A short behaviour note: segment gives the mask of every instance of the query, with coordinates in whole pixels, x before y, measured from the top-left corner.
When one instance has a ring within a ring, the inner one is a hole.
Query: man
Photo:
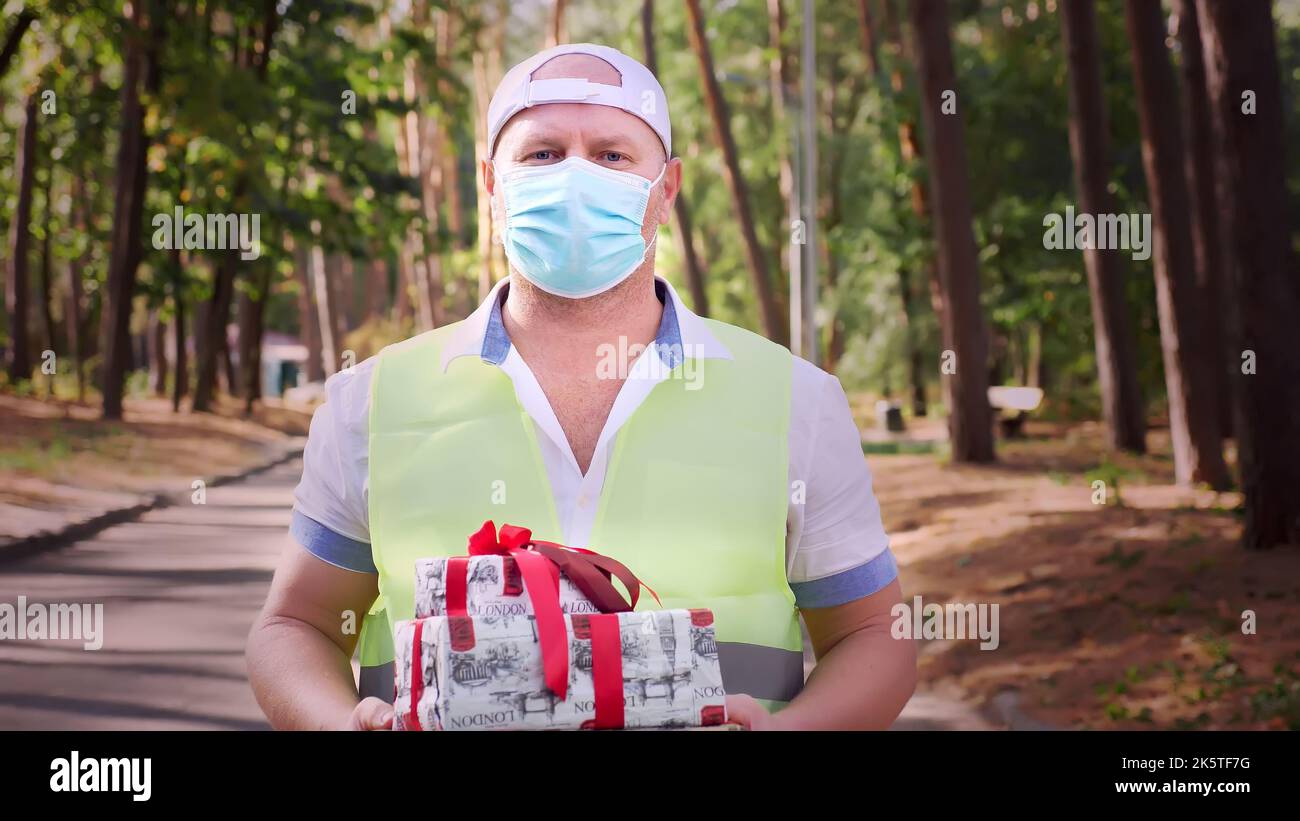
[[[891,609],[902,596],[848,402],[836,379],[760,336],[692,314],[655,270],[657,227],[667,222],[682,183],[682,162],[672,156],[667,102],[662,87],[643,65],[610,48],[582,44],[550,48],[505,75],[489,107],[489,159],[481,168],[511,272],[468,319],[407,340],[332,378],[312,424],[291,529],[297,543],[284,554],[263,612],[251,631],[247,655],[256,698],[275,727],[381,729],[392,723],[392,624],[412,616],[415,558],[463,554],[467,536],[485,519],[528,527],[540,538],[593,549],[620,559],[657,590],[665,606],[713,608],[730,720],[753,729],[886,728],[914,691],[915,657],[911,642],[890,637]],[[803,683],[801,612],[819,661]],[[352,626],[362,613],[360,700],[349,665],[358,641]]]

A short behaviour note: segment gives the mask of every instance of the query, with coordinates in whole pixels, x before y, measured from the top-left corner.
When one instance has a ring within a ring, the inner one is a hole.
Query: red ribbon
[[[592,551],[533,539],[530,529],[503,524],[498,532],[493,521],[488,519],[468,540],[468,555],[504,555],[515,560],[531,600],[541,645],[545,683],[561,700],[567,696],[568,653],[564,619],[559,603],[559,576],[562,571],[602,613],[630,612],[637,604],[640,588],[644,586],[659,603],[658,596],[620,562]],[[468,556],[448,559],[446,575],[446,608],[448,616],[467,615]],[[631,593],[630,603],[613,585],[610,577],[617,577]],[[618,704],[621,717],[622,683],[620,671]]]
[[[411,730],[421,730],[418,712],[418,705],[423,693],[424,685],[424,675],[422,661],[422,636],[423,620],[415,620],[413,624],[413,644],[411,660],[411,673],[410,706],[407,718],[406,729]]]
[[[621,729],[624,725],[624,688],[619,621],[617,614],[593,614],[588,617],[591,631],[592,665],[595,716],[594,729]]]
[[[531,599],[541,645],[545,685],[561,699],[566,698],[568,673],[567,638],[558,596],[559,569],[540,555],[526,549],[532,534],[526,529],[503,524],[499,537],[493,522],[489,520],[474,534],[469,537],[468,552],[470,556],[499,554],[514,557]],[[448,560],[446,580],[446,606],[448,616],[467,616],[467,591],[468,557],[454,557]]]

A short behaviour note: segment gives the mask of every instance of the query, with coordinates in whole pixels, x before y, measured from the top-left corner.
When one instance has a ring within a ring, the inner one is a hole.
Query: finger
[[[725,701],[726,711],[726,718],[728,722],[738,724],[747,729],[752,729],[754,715],[753,710],[754,705],[741,696],[728,696]]]
[[[359,730],[376,730],[391,729],[394,716],[393,707],[380,699],[373,697],[368,697],[360,702],[354,712],[353,717],[354,727]]]

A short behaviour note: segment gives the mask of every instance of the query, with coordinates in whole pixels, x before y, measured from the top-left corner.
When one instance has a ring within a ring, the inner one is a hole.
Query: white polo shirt
[[[872,479],[846,397],[836,378],[797,356],[793,360],[789,438],[789,477],[791,490],[786,532],[787,577],[800,608],[829,607],[879,591],[898,575],[872,487]],[[497,366],[511,379],[518,399],[533,422],[563,532],[563,543],[586,548],[601,496],[607,465],[620,429],[675,364],[683,364],[682,375],[692,374],[690,359],[733,358],[730,352],[709,330],[707,324],[685,307],[667,281],[656,277],[656,290],[665,307],[656,339],[630,367],[599,438],[589,469],[583,475],[555,414],[532,371],[511,344],[500,317],[508,278],[499,282],[479,308],[460,325],[444,345],[441,366],[460,356],[477,356]],[[350,571],[375,573],[369,541],[368,510],[368,438],[369,388],[374,357],[328,379],[325,402],[315,411],[304,456],[304,473],[296,490],[292,532],[299,544],[319,558]]]

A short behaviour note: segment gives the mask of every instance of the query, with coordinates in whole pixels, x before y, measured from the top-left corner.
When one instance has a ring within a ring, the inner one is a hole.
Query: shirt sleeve
[[[898,571],[872,487],[872,476],[863,452],[861,438],[839,379],[803,360],[796,358],[792,386],[790,453],[791,500],[788,517],[787,552],[787,577],[799,608],[823,608],[842,604],[876,593],[897,578]]]
[[[329,377],[325,387],[325,402],[316,409],[312,419],[303,459],[303,475],[295,490],[295,501],[290,529],[291,535],[305,549],[323,561],[354,572],[377,573],[371,551],[368,523],[368,439],[369,385],[374,358]]]

